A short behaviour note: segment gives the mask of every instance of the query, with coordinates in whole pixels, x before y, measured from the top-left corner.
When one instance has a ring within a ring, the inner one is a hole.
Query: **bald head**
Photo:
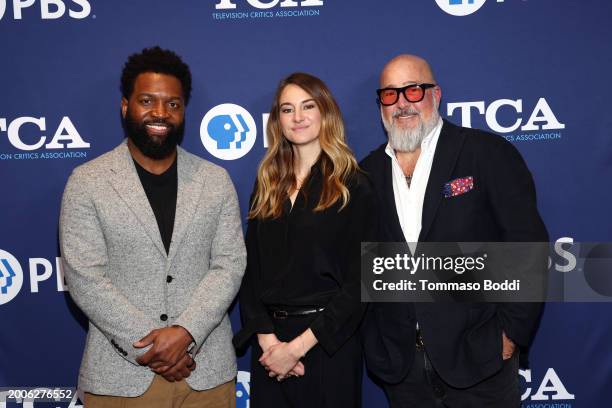
[[[386,64],[382,71],[380,78],[380,84],[381,88],[390,87],[398,87],[406,85],[410,83],[436,83],[433,73],[430,66],[427,61],[420,57],[413,55],[403,54],[395,57]],[[396,82],[401,80],[401,83]]]
[[[389,144],[395,151],[406,152],[413,152],[420,147],[422,140],[438,125],[440,118],[438,111],[441,94],[441,90],[437,85],[431,69],[427,61],[417,56],[404,54],[394,58],[385,65],[380,77],[380,89],[390,88],[387,92],[391,92],[391,98],[387,98],[385,104],[380,101],[381,118],[389,137]],[[435,85],[425,87],[426,84]],[[418,89],[415,85],[422,86]]]

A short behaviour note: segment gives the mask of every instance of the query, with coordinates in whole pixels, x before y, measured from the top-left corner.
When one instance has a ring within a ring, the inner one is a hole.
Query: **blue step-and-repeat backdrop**
[[[419,54],[431,62],[443,92],[441,113],[455,123],[495,131],[514,143],[526,159],[536,181],[540,209],[553,241],[571,243],[611,240],[612,180],[612,116],[606,113],[612,89],[612,4],[606,1],[544,0],[164,0],[105,1],[99,0],[0,0],[0,387],[75,386],[85,335],[86,319],[70,300],[63,278],[58,243],[58,213],[64,185],[72,168],[105,152],[121,142],[119,74],[128,55],[152,44],[175,50],[189,63],[194,77],[193,99],[187,109],[184,148],[227,169],[236,185],[244,216],[257,165],[266,150],[264,129],[274,90],[280,78],[296,70],[321,76],[336,96],[345,117],[349,142],[359,160],[385,140],[375,97],[379,72],[385,62],[398,53]],[[612,306],[608,303],[548,303],[531,354],[531,367],[519,372],[524,386],[523,408],[610,407],[612,383]],[[237,139],[246,140],[223,149],[206,132],[209,119],[220,114],[232,115]],[[239,360],[238,406],[248,407],[249,383],[247,356]],[[386,407],[383,393],[368,377],[364,381],[364,406]],[[238,307],[231,309],[234,329],[239,326]],[[561,263],[550,266],[559,269],[566,265],[561,248]]]

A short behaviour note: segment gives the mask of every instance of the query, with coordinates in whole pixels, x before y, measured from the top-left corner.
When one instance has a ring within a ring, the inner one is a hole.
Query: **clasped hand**
[[[187,378],[196,367],[196,364],[192,357],[187,353],[187,348],[193,339],[187,330],[180,326],[172,326],[153,330],[148,334],[134,344],[134,348],[142,348],[152,345],[150,349],[136,360],[140,364],[144,366],[148,366],[151,370],[160,375],[170,382],[177,381]]]
[[[279,382],[286,378],[292,376],[303,376],[305,373],[305,368],[303,364],[300,360],[301,356],[301,346],[298,345],[295,340],[290,342],[282,342],[273,334],[257,335],[263,353],[259,361],[269,373],[269,377],[276,377]]]

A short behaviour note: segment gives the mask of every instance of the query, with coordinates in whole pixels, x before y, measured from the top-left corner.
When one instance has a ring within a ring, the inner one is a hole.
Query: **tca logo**
[[[242,157],[248,153],[255,143],[257,131],[255,121],[248,111],[241,106],[229,103],[225,103],[214,107],[206,113],[201,123],[200,130],[201,141],[208,152],[219,159],[226,160],[234,160]]]
[[[39,149],[43,147],[46,149],[61,149],[66,148],[70,149],[89,148],[90,144],[84,141],[69,117],[64,116],[58,126],[51,140],[46,143],[48,137],[37,132],[33,136],[31,133],[27,136],[22,135],[23,131],[22,127],[27,124],[30,129],[33,125],[39,131],[44,133],[47,129],[47,122],[45,117],[19,117],[7,123],[7,118],[0,118],[0,132],[6,132],[11,145],[17,149],[24,151],[30,151]]]
[[[523,108],[523,99],[518,99],[514,100],[508,99],[502,99],[496,100],[486,106],[485,101],[465,102],[455,102],[447,104],[447,115],[450,117],[458,109],[461,115],[461,122],[463,127],[471,127],[473,108],[479,115],[485,115],[485,119],[488,127],[493,131],[499,133],[507,133],[515,131],[520,128],[521,131],[533,131],[542,130],[564,129],[565,125],[559,121],[553,112],[545,98],[541,97],[537,102],[528,119],[524,123],[522,118]],[[516,113],[516,119],[511,125],[503,126],[498,119],[498,113],[501,107],[507,107],[512,111]]]
[[[325,1],[321,0],[303,0],[299,1],[293,0],[271,0],[267,1],[255,0],[246,0],[248,4],[255,8],[260,9],[267,9],[272,8],[278,5],[281,7],[296,7],[300,6],[302,7],[323,6]],[[215,5],[215,9],[220,10],[236,9],[237,7],[233,0],[221,0]]]
[[[83,19],[89,16],[91,12],[91,6],[88,0],[38,0],[39,7],[40,18],[44,20],[50,20],[59,19],[67,13],[70,18],[77,19]],[[36,0],[0,0],[0,21],[3,18],[7,9],[12,9],[12,15],[14,20],[23,20],[23,10],[35,6]]]
[[[564,400],[575,400],[575,394],[570,394],[553,368],[549,368],[542,379],[536,391],[534,392],[531,386],[532,382],[532,369],[523,370],[519,370],[519,374],[527,384],[524,392],[521,396],[521,401],[524,401],[528,399],[533,401]]]

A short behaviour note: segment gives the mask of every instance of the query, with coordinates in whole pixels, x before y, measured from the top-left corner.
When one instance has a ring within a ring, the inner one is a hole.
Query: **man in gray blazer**
[[[191,94],[191,76],[188,66],[173,52],[154,47],[130,56],[123,70],[121,108],[127,139],[113,150],[75,169],[69,179],[63,196],[60,223],[60,238],[65,274],[71,296],[89,319],[89,330],[79,376],[79,389],[85,393],[85,405],[89,408],[118,406],[135,407],[184,407],[188,406],[235,407],[236,360],[231,341],[232,333],[227,311],[238,290],[245,267],[245,254],[238,203],[234,187],[225,170],[177,147],[184,130],[184,108]]]

